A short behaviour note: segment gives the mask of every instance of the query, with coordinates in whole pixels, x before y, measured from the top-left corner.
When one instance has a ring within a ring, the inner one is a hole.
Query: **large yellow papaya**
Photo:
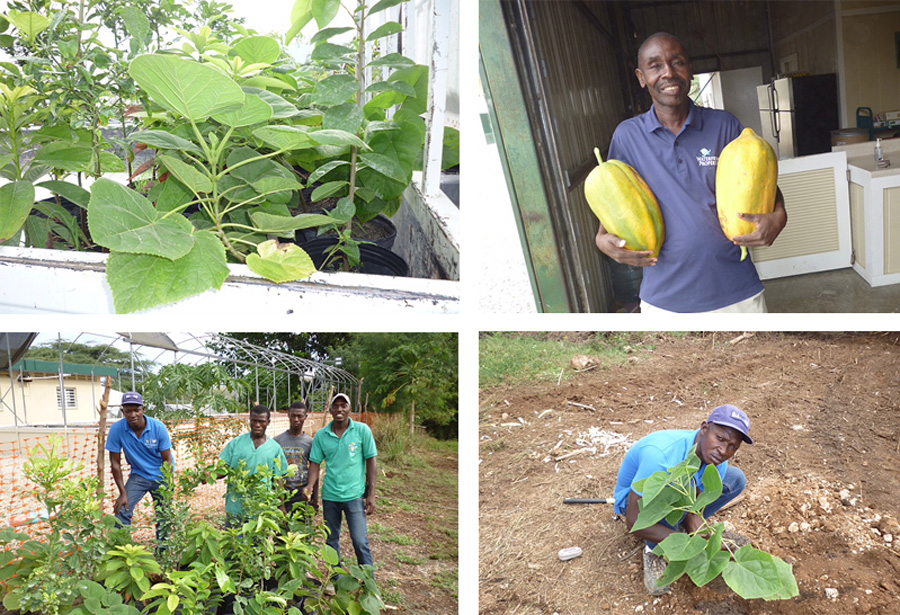
[[[776,154],[770,145],[750,128],[745,128],[737,139],[730,142],[722,151],[719,157],[716,175],[716,194],[718,215],[721,228],[728,239],[752,233],[756,230],[755,224],[738,217],[738,213],[760,214],[771,213],[774,209],[777,186],[778,171]],[[741,246],[741,261],[747,257],[747,247]]]
[[[637,251],[652,250],[654,256],[658,256],[665,237],[665,228],[662,213],[653,192],[636,170],[626,163],[614,159],[603,163],[599,150],[595,147],[594,152],[599,164],[592,170],[585,181],[585,196],[591,208],[607,231],[625,240],[626,248]]]

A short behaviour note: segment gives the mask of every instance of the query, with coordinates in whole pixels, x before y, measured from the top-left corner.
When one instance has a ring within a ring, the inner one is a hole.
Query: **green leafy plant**
[[[83,600],[82,604],[71,611],[71,615],[140,615],[140,611],[132,605],[125,604],[122,596],[114,591],[110,591],[100,584],[90,580],[80,580],[76,586],[76,591]]]
[[[332,222],[330,217],[312,214],[291,216],[287,206],[292,194],[303,187],[285,168],[270,160],[287,152],[327,145],[366,145],[354,135],[341,130],[308,130],[285,121],[298,110],[276,94],[251,86],[242,86],[222,70],[221,65],[168,54],[145,54],[132,61],[129,72],[151,101],[162,110],[147,119],[153,126],[131,136],[133,140],[156,148],[156,161],[167,174],[167,181],[149,198],[103,178],[93,184],[88,214],[89,227],[94,241],[111,250],[106,273],[118,311],[132,311],[182,299],[222,285],[228,274],[227,261],[245,262],[253,271],[276,282],[301,279],[316,271],[309,257],[294,244],[281,244],[266,236],[292,236],[296,230]],[[253,45],[242,53],[253,55],[266,46]],[[189,219],[183,215],[192,206],[199,211]]]
[[[313,202],[329,197],[340,197],[331,214],[335,222],[320,227],[319,233],[336,232],[340,241],[331,252],[332,257],[343,256],[345,269],[359,264],[359,241],[353,238],[354,226],[371,219],[381,213],[391,216],[399,209],[403,191],[411,184],[413,170],[420,167],[426,126],[421,116],[426,107],[428,69],[397,53],[385,53],[380,47],[386,37],[398,34],[404,30],[399,22],[389,21],[369,32],[368,25],[371,17],[406,0],[383,0],[370,5],[362,0],[345,3],[330,0],[297,0],[292,13],[292,27],[287,36],[288,40],[314,18],[320,30],[310,40],[315,46],[310,61],[317,67],[312,88],[305,94],[320,115],[318,120],[327,129],[338,128],[358,136],[365,146],[352,145],[348,148],[302,152],[290,158],[294,164],[309,171],[309,184],[321,183],[310,196]],[[353,28],[328,27],[340,9],[353,18]],[[350,44],[335,44],[331,39],[352,29],[355,35]],[[366,46],[373,50],[371,61],[366,61]]]
[[[790,565],[773,555],[746,545],[735,550],[729,540],[723,539],[724,525],[704,519],[702,526],[690,534],[675,532],[655,546],[654,553],[665,558],[668,564],[662,576],[657,582],[660,587],[670,584],[686,573],[697,586],[704,586],[721,574],[727,585],[740,596],[747,599],[760,598],[767,600],[787,599],[798,595],[799,590]],[[703,510],[720,497],[723,488],[718,469],[713,465],[708,465],[702,476],[703,491],[699,493],[694,477],[702,465],[694,446],[685,460],[667,471],[660,471],[634,484],[634,489],[643,493],[640,503],[640,512],[631,530],[633,532],[653,526],[664,519],[671,525],[676,525],[687,512],[702,516]]]
[[[127,540],[127,531],[114,529],[114,518],[103,514],[97,496],[97,478],[82,478],[76,475],[82,467],[66,457],[59,436],[51,436],[47,444],[41,444],[34,449],[23,469],[27,478],[37,485],[35,496],[43,506],[43,513],[50,526],[50,531],[37,539],[6,530],[0,534],[0,542],[5,548],[0,564],[0,579],[5,585],[3,604],[7,609],[54,615],[69,611],[79,596],[75,587],[77,580],[93,577],[104,552]]]
[[[114,548],[106,554],[95,577],[98,581],[102,581],[107,588],[124,594],[126,600],[141,600],[143,595],[151,588],[150,575],[157,575],[162,573],[162,569],[152,554],[143,545],[123,545]]]

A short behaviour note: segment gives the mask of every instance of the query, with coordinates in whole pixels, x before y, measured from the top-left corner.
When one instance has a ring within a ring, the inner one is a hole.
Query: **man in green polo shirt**
[[[256,474],[260,467],[269,468],[274,476],[282,476],[287,472],[288,464],[282,446],[265,434],[270,421],[270,409],[263,405],[257,405],[251,408],[249,420],[250,431],[231,440],[220,453],[220,458],[233,468],[238,468],[242,460],[251,474]],[[230,521],[243,518],[243,506],[240,497],[234,493],[230,484],[226,494],[226,513]]]
[[[339,545],[342,515],[346,517],[352,542],[359,565],[374,565],[368,539],[366,516],[375,512],[375,491],[377,471],[376,463],[377,449],[370,429],[366,424],[350,420],[350,398],[343,393],[339,393],[333,398],[330,410],[333,420],[328,426],[316,432],[309,457],[309,477],[304,492],[309,499],[318,480],[321,462],[326,462],[326,470],[321,491],[323,516],[329,533],[326,543],[340,553]]]

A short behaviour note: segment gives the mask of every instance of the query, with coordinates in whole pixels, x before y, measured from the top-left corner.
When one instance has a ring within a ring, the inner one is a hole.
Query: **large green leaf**
[[[359,88],[359,84],[353,76],[345,74],[333,75],[319,81],[316,85],[312,95],[312,102],[317,105],[330,106],[338,105],[347,101],[356,94]]]
[[[229,273],[225,258],[224,246],[214,234],[208,231],[199,231],[194,234],[192,249],[181,258],[174,260],[143,254],[130,254],[115,252],[110,255],[107,266],[107,279],[112,291],[116,311],[120,313],[133,312],[171,303],[199,294],[208,290],[221,288]]]
[[[345,186],[349,185],[349,182],[345,181],[332,181],[321,185],[314,190],[310,198],[312,202],[317,202],[325,198],[327,198],[342,191]]]
[[[351,165],[349,161],[335,160],[336,161],[331,161],[317,168],[310,175],[308,179],[308,185],[311,186],[333,170],[339,167]]]
[[[686,571],[693,582],[698,586],[704,586],[717,577],[726,567],[730,560],[730,554],[726,551],[718,550],[711,555],[705,550],[687,562]]]
[[[88,209],[88,224],[93,240],[100,245],[114,251],[160,256],[166,259],[178,259],[186,255],[193,247],[192,227],[189,221],[180,215],[175,215],[165,218],[163,214],[155,209],[147,199],[109,179],[100,178],[92,186],[90,203]]]
[[[774,599],[784,599],[798,595],[799,591],[790,565],[776,557],[747,545],[735,552],[733,561],[729,562],[722,573],[723,579],[740,596],[747,599],[762,598],[769,600]]]
[[[416,66],[416,64],[413,60],[398,53],[390,53],[376,59],[367,66],[371,68],[379,67],[402,68],[410,68]]]
[[[268,240],[257,245],[258,254],[248,254],[246,263],[249,268],[256,273],[272,281],[279,283],[297,280],[309,277],[316,269],[311,259],[307,253],[294,243],[279,244],[276,240]]]
[[[674,532],[660,542],[654,550],[658,554],[663,553],[668,561],[683,561],[690,560],[703,551],[707,543],[701,536],[691,536],[687,534],[679,532]]]
[[[202,151],[200,147],[191,141],[162,130],[144,130],[129,135],[128,140],[133,143],[142,143],[152,147],[162,149],[188,151],[199,153]]]
[[[213,119],[222,124],[237,128],[261,123],[266,121],[273,117],[273,108],[261,98],[256,96],[247,95],[241,108],[225,113],[213,115]]]
[[[365,92],[378,93],[386,91],[392,91],[400,94],[404,96],[416,96],[416,92],[412,85],[402,81],[378,81],[366,88]]]
[[[237,43],[232,46],[232,53],[240,57],[248,64],[260,63],[267,64],[273,64],[277,61],[281,51],[280,45],[274,38],[267,36],[251,36],[240,39]]]
[[[34,186],[28,181],[14,181],[0,187],[0,243],[7,241],[22,227],[30,212],[35,201]]]
[[[153,100],[168,110],[179,114],[191,120],[198,121],[219,113],[225,113],[242,107],[244,100],[244,94],[239,85],[229,77],[212,67],[192,60],[183,59],[172,55],[145,54],[137,57],[130,65],[129,72],[140,87],[147,91]]]
[[[157,160],[165,166],[178,180],[197,193],[211,193],[213,187],[210,178],[192,165],[185,162],[172,156],[166,155],[158,155]]]

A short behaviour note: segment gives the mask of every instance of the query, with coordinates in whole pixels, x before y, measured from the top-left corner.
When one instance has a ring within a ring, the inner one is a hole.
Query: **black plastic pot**
[[[389,217],[380,214],[365,224],[374,228],[376,237],[364,236],[368,233],[362,233],[360,237],[355,236],[355,231],[353,238],[357,240],[371,241],[375,244],[387,250],[391,250],[397,233],[396,227]],[[317,228],[311,228],[309,229],[301,229],[295,232],[295,242],[300,244],[314,240],[317,236]],[[326,210],[320,210],[313,213],[325,214]],[[359,223],[354,222],[354,227]]]
[[[359,273],[405,277],[409,277],[409,267],[404,259],[391,251],[377,245],[367,244],[359,244],[361,264],[353,270]],[[332,236],[324,236],[302,243],[297,244],[308,253],[317,269],[321,269],[326,259],[326,252],[337,243],[337,238]]]

